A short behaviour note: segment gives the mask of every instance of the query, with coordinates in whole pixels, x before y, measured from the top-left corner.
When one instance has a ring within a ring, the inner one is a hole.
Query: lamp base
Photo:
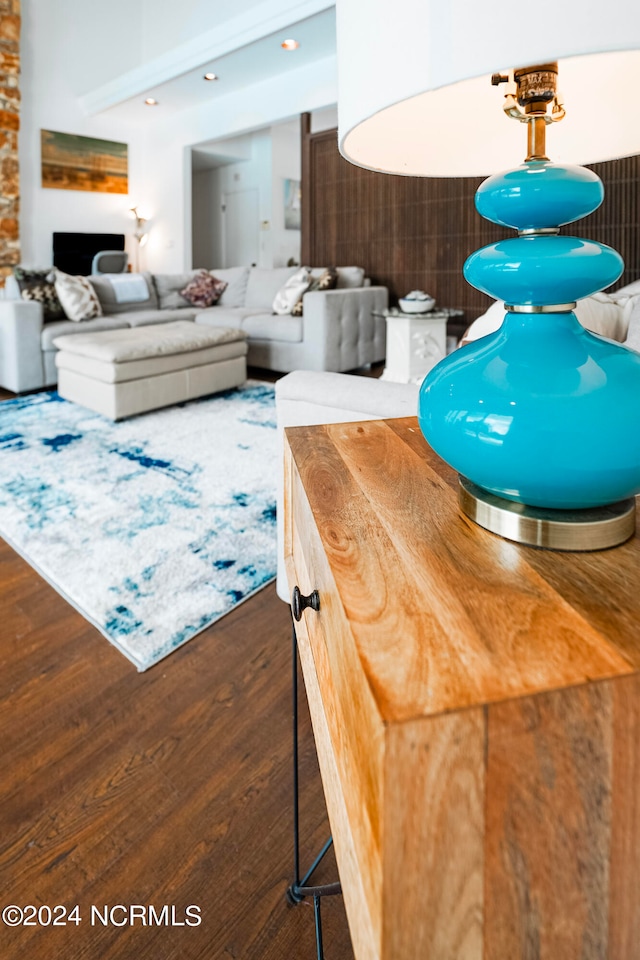
[[[596,551],[620,545],[635,533],[635,497],[604,506],[586,509],[564,510],[534,507],[504,499],[486,491],[465,478],[460,477],[459,504],[463,513],[480,526],[505,538],[522,544],[560,551]]]

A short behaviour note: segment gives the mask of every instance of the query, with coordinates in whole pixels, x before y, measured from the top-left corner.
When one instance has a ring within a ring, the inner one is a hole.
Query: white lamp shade
[[[415,176],[465,176],[484,175],[520,164],[526,155],[526,126],[506,117],[502,109],[506,85],[491,86],[491,73],[559,60],[558,88],[568,116],[548,129],[547,152],[552,160],[567,163],[589,163],[640,153],[640,0],[540,0],[532,7],[511,7],[498,0],[337,0],[339,145],[341,153],[353,163],[373,170]]]

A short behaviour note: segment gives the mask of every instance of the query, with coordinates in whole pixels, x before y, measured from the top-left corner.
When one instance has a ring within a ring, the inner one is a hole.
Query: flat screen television
[[[93,233],[53,232],[53,265],[65,273],[88,276],[91,272],[92,260],[96,253],[105,250],[125,250],[125,234]]]

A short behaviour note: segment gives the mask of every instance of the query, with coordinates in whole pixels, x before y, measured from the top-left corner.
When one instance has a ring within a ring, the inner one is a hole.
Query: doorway
[[[257,265],[259,258],[259,192],[257,188],[251,188],[238,191],[224,192],[222,196],[223,228],[223,258],[225,267]]]

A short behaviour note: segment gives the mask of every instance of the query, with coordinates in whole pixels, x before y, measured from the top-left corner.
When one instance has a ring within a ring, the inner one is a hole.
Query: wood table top
[[[640,540],[637,536],[619,548],[593,553],[560,553],[518,545],[487,532],[461,514],[457,502],[457,475],[427,446],[415,418],[288,428],[287,437],[353,637],[361,664],[384,722],[395,723],[635,673],[640,665]]]

